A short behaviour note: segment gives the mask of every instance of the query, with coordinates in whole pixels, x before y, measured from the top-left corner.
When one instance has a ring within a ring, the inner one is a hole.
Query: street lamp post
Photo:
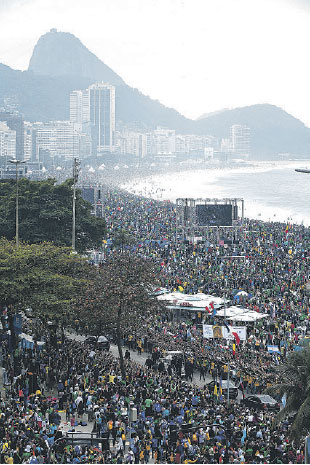
[[[15,164],[16,170],[16,246],[18,249],[19,245],[19,198],[18,179],[19,179],[18,174],[18,167],[21,163],[22,164],[27,162],[25,161],[15,159],[11,159],[10,161],[9,159],[9,163]]]
[[[76,226],[76,184],[78,180],[78,175],[79,169],[78,171],[79,162],[76,157],[75,159],[74,157],[73,164],[73,192],[72,213],[72,250],[75,251],[75,246]]]

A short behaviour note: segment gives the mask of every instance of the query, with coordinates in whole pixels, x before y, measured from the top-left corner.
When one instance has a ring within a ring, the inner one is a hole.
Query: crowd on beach
[[[174,203],[142,198],[115,188],[109,188],[102,195],[102,213],[107,222],[108,236],[104,243],[105,256],[118,253],[112,242],[120,231],[126,231],[127,238],[121,246],[140,256],[155,259],[162,287],[168,290],[195,294],[201,292],[219,297],[266,315],[257,324],[247,324],[247,340],[233,349],[232,343],[202,337],[202,322],[212,324],[220,321],[215,313],[201,312],[177,322],[168,310],[132,324],[123,336],[127,379],[122,379],[119,361],[109,352],[93,349],[79,340],[62,337],[56,345],[51,342],[48,331],[37,320],[24,322],[28,331],[38,340],[46,341],[44,346],[35,345],[32,349],[17,349],[12,353],[6,342],[2,343],[5,391],[0,399],[0,463],[293,463],[304,463],[303,441],[293,441],[289,433],[291,417],[274,424],[275,412],[266,409],[259,411],[248,408],[237,400],[229,399],[208,387],[208,379],[224,380],[228,363],[231,367],[231,376],[243,397],[253,393],[261,393],[279,380],[278,367],[285,362],[287,356],[309,332],[309,303],[306,286],[308,279],[307,263],[310,237],[309,229],[299,225],[246,220],[231,230],[221,230],[221,246],[217,231],[207,230],[206,240],[193,244],[176,235],[176,212]],[[67,429],[90,427],[101,441],[100,445],[69,445],[62,438],[65,424]],[[173,350],[182,352],[182,363],[161,364],[166,352]],[[129,409],[137,409],[137,419],[129,423]],[[280,352],[268,353],[267,345],[277,346]],[[244,290],[244,295],[236,300],[236,293]]]

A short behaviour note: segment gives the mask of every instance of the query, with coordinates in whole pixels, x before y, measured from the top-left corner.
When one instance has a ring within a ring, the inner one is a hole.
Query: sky
[[[0,62],[17,69],[27,69],[33,48],[41,35],[53,28],[74,34],[94,53],[124,79],[126,83],[167,106],[174,108],[187,117],[195,119],[204,114],[227,108],[232,108],[260,103],[270,103],[280,107],[310,126],[310,100],[309,96],[310,74],[309,46],[310,40],[310,0],[0,0]]]

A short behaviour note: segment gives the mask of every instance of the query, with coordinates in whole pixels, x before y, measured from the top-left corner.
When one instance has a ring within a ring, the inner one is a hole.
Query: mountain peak
[[[54,28],[40,37],[34,48],[32,56],[30,60],[28,70],[40,75],[51,76],[78,76],[107,82],[113,85],[125,84],[122,78],[106,65],[94,54],[87,49],[77,37],[70,33],[58,31]]]

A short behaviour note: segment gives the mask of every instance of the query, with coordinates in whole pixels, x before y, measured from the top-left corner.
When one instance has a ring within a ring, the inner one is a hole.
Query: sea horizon
[[[277,222],[286,222],[310,226],[310,210],[307,206],[310,195],[310,175],[296,172],[295,168],[304,168],[310,166],[310,160],[294,160],[290,161],[270,161],[245,163],[244,166],[221,168],[213,167],[184,169],[178,172],[169,172],[165,174],[154,174],[141,178],[137,178],[122,184],[122,188],[132,193],[160,200],[169,200],[175,202],[177,198],[243,198],[245,207],[244,214],[246,218]]]

